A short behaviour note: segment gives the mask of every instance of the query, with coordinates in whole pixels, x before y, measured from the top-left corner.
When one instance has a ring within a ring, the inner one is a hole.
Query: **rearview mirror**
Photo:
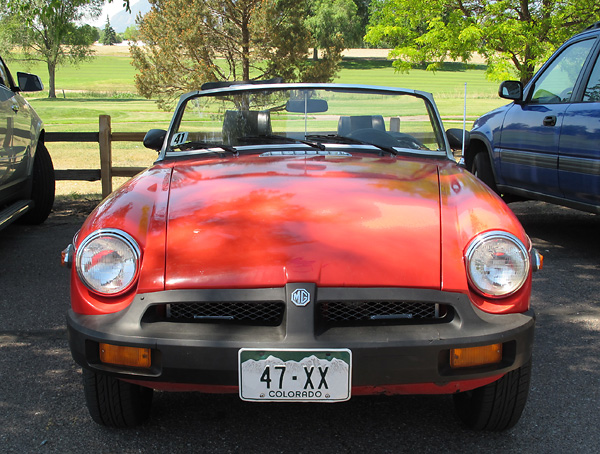
[[[147,148],[157,151],[160,151],[164,142],[166,135],[167,135],[167,131],[160,129],[150,129],[146,134],[143,140],[143,145]]]
[[[500,84],[498,95],[502,98],[512,100],[518,102],[522,101],[523,97],[523,84],[519,81],[505,81]]]
[[[43,84],[40,78],[36,75],[21,72],[17,72],[17,76],[18,84],[20,91],[25,92],[32,92],[41,91],[44,89]]]
[[[286,106],[286,111],[294,113],[320,113],[328,111],[328,104],[326,100],[318,99],[299,99],[297,100],[291,100],[287,101]]]
[[[450,147],[454,150],[461,150],[463,143],[463,130],[458,128],[451,128],[446,131],[446,133]],[[465,148],[467,148],[469,144],[470,140],[470,131],[464,131],[465,137]]]

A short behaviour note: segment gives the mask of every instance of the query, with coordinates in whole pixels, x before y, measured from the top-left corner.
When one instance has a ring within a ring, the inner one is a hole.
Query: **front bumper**
[[[236,290],[178,290],[137,295],[128,309],[109,315],[83,315],[68,311],[69,342],[74,360],[83,367],[160,389],[191,389],[236,390],[238,383],[238,353],[241,348],[262,349],[333,349],[346,348],[352,351],[352,379],[353,393],[446,393],[467,390],[469,382],[483,384],[521,366],[529,360],[532,352],[535,318],[532,311],[520,314],[495,315],[484,313],[473,306],[467,295],[430,290],[385,288],[318,288],[313,284],[289,284],[284,288]],[[233,324],[218,320],[175,322],[156,316],[165,305],[210,302],[216,301],[243,301],[247,302],[282,301],[285,308],[281,323],[274,326],[253,326],[245,324]],[[439,304],[446,312],[446,316],[436,320],[390,319],[364,323],[323,325],[318,312],[323,303],[333,301],[376,301],[404,301]],[[99,343],[152,349],[152,363],[150,368],[142,369],[106,364],[99,360]],[[450,349],[482,346],[497,343],[504,345],[501,363],[453,370],[449,363]],[[294,303],[292,295],[296,289],[306,289],[309,301],[303,307]]]

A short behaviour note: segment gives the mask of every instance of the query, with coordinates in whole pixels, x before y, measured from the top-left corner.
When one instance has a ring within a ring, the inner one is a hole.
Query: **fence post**
[[[110,115],[99,115],[99,140],[101,173],[102,197],[105,198],[112,192],[112,160],[111,137],[111,119]]]

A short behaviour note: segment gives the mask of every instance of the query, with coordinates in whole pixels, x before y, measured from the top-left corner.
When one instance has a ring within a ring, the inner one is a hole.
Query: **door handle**
[[[553,115],[549,116],[546,116],[543,121],[543,125],[546,126],[555,126],[557,121],[557,117]]]

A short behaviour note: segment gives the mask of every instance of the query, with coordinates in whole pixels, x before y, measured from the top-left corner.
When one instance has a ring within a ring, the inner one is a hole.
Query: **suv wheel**
[[[148,419],[152,404],[153,390],[148,388],[122,381],[110,376],[83,369],[83,381],[87,407],[92,418],[97,423],[108,427],[123,428],[133,427]]]
[[[479,430],[500,431],[509,429],[517,423],[522,413],[526,403],[530,386],[531,360],[519,368],[508,373],[496,382],[471,391],[455,394],[454,399],[455,408],[460,419],[471,429]]]
[[[497,192],[494,176],[491,166],[491,163],[488,154],[485,152],[478,152],[475,156],[472,163],[471,172],[493,190]]]
[[[33,165],[31,198],[33,202],[33,207],[18,220],[22,223],[29,224],[39,224],[45,221],[52,209],[54,203],[55,191],[55,184],[54,167],[49,153],[43,142],[38,142]]]

